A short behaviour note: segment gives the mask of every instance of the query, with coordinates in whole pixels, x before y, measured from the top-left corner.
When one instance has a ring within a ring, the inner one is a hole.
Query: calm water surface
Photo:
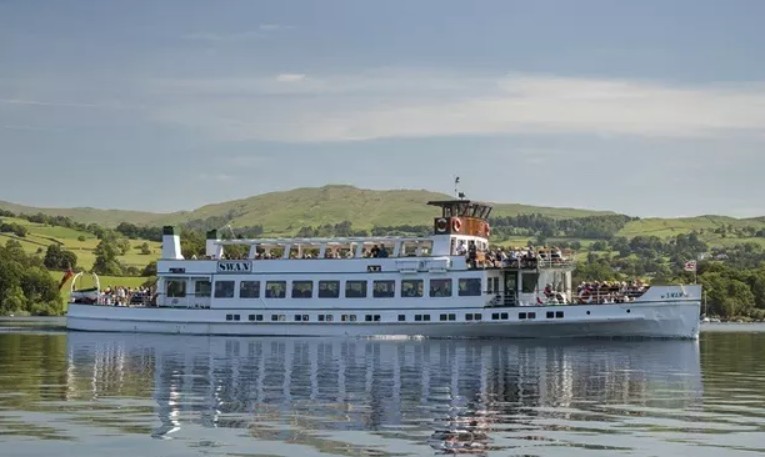
[[[700,342],[664,341],[579,341],[314,339],[206,337],[73,333],[4,323],[0,328],[0,456],[74,455],[79,456],[181,456],[194,455],[217,456],[410,456],[466,453],[490,456],[565,456],[592,455],[686,456],[755,455],[765,453],[765,326],[749,326],[703,333]]]

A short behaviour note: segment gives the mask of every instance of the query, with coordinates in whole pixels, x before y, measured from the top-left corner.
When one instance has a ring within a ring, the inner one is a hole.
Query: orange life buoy
[[[448,224],[447,220],[444,218],[439,218],[436,222],[436,228],[437,232],[442,233],[446,231]]]
[[[458,219],[454,219],[452,223],[452,228],[454,232],[459,232],[461,228],[461,221]]]

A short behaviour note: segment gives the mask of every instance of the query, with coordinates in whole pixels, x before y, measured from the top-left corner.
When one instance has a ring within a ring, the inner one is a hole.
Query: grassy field
[[[28,234],[24,237],[20,237],[7,233],[0,233],[0,240],[3,244],[9,239],[14,239],[20,242],[26,252],[32,254],[37,253],[43,257],[48,246],[55,243],[61,244],[63,248],[74,252],[78,258],[78,266],[88,270],[92,267],[95,260],[95,249],[100,241],[92,234],[63,227],[51,226],[43,224],[30,222],[25,219],[3,217],[2,220],[9,223],[16,223],[27,228]],[[161,251],[161,243],[144,240],[130,240],[131,248],[125,255],[117,258],[123,265],[143,268],[150,262],[158,257]],[[143,255],[138,248],[145,242],[149,243],[151,255]]]

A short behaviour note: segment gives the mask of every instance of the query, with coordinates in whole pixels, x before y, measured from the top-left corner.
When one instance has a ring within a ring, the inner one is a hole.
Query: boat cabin
[[[488,218],[492,210],[491,206],[487,204],[468,200],[449,200],[447,201],[429,201],[428,205],[440,207],[442,212],[440,217],[435,218],[434,223],[434,233],[438,235],[449,234],[473,236],[487,238],[490,236],[490,227],[488,222]]]

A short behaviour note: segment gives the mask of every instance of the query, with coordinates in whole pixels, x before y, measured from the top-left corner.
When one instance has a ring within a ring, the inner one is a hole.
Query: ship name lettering
[[[218,266],[217,271],[223,273],[247,273],[251,272],[251,262],[233,261],[222,261],[218,262]]]

